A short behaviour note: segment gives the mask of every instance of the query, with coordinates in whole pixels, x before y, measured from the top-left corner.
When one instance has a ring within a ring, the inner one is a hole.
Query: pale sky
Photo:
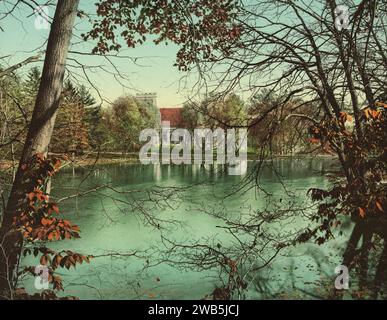
[[[124,74],[130,81],[117,80],[109,72],[115,72],[114,68],[107,61],[100,57],[81,56],[73,54],[69,55],[68,65],[71,71],[78,74],[77,79],[92,89],[93,95],[98,99],[98,95],[89,83],[74,59],[83,64],[91,66],[105,65],[106,72],[99,69],[91,69],[87,70],[88,77],[104,98],[111,101],[123,94],[133,94],[147,92],[158,92],[158,107],[174,107],[182,105],[190,93],[190,85],[178,81],[187,74],[179,71],[173,66],[177,50],[177,46],[171,44],[154,45],[152,41],[148,41],[145,45],[134,49],[121,50],[120,54],[138,58],[135,63],[127,59],[116,59],[114,63],[120,73]],[[14,14],[0,21],[0,57],[10,56],[4,59],[0,59],[0,63],[4,66],[15,64],[34,54],[37,48],[43,45],[48,37],[49,30],[36,28],[34,15],[31,9],[21,4]],[[93,44],[81,41],[78,35],[88,30],[89,25],[77,18],[71,50],[90,53]],[[81,0],[81,9],[87,12],[95,12],[94,1]],[[0,14],[12,6],[0,0]],[[25,75],[34,64],[30,64],[19,70],[19,74]],[[54,7],[49,7],[49,16],[53,16]],[[41,65],[40,62],[34,65]],[[45,1],[37,2],[44,3]],[[129,88],[124,87],[123,84]]]

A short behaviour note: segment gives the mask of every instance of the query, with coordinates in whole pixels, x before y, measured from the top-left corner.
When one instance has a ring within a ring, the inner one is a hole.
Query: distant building
[[[163,122],[169,122],[171,128],[180,128],[182,123],[182,118],[181,114],[182,108],[158,108],[157,97],[158,99],[157,93],[145,93],[141,94],[136,94],[136,100],[146,105],[155,107],[157,115],[158,122],[162,125]]]
[[[181,114],[182,108],[160,108],[159,111],[160,109],[161,124],[163,124],[163,122],[169,122],[171,128],[180,128],[182,123],[182,116]]]
[[[137,100],[145,104],[151,105],[157,108],[158,107],[157,102],[157,93],[146,93],[142,94],[137,94],[136,97]]]
[[[136,100],[143,104],[148,106],[149,107],[155,112],[155,115],[157,123],[160,123],[160,113],[158,109],[157,98],[157,93],[146,93],[142,94],[136,94]]]

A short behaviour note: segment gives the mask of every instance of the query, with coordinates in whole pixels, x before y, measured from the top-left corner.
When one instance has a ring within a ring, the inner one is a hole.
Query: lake
[[[63,215],[81,227],[81,239],[62,241],[48,245],[54,249],[66,249],[96,256],[90,263],[77,266],[76,270],[58,270],[64,279],[65,294],[87,299],[200,299],[211,293],[225,279],[216,267],[203,269],[189,263],[189,255],[179,258],[179,251],[169,252],[171,243],[187,244],[213,244],[220,248],[235,246],[235,238],[223,227],[225,222],[216,215],[230,218],[247,216],[256,210],[288,203],[290,198],[296,206],[310,206],[306,192],[311,187],[327,188],[329,182],[325,175],[335,165],[331,158],[304,159],[278,159],[264,164],[259,177],[260,189],[255,188],[255,184],[244,177],[228,175],[222,166],[170,165],[157,165],[123,164],[99,165],[92,169],[79,167],[63,169],[53,180],[52,195],[55,200],[62,199],[59,206]],[[267,267],[247,276],[246,299],[322,298],[334,283],[336,266],[340,264],[340,257],[350,230],[348,225],[343,235],[321,246],[311,243],[285,249],[279,253]],[[303,214],[266,225],[266,232],[279,238],[281,234],[298,230],[309,223]],[[34,279],[24,279],[24,285],[30,289]],[[248,173],[253,172],[256,162],[248,162]],[[265,262],[267,250],[260,259]],[[77,197],[70,197],[76,194],[82,194]],[[24,264],[33,262],[25,260]]]

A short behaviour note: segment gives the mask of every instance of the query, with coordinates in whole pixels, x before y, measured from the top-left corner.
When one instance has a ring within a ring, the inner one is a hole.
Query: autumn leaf
[[[57,205],[53,203],[52,204],[52,210],[53,210],[57,213],[59,213],[59,209]]]
[[[315,138],[310,138],[309,140],[312,144],[316,144],[320,143],[320,140]]]
[[[371,110],[371,114],[373,119],[375,119],[379,117],[380,116],[380,112],[375,110]]]
[[[387,104],[382,102],[376,102],[375,105],[380,107],[387,108]]]
[[[365,216],[365,210],[363,208],[359,207],[359,214],[363,219]]]
[[[80,230],[80,229],[77,225],[73,225],[72,227],[71,225],[71,229],[76,232],[79,232]]]
[[[53,261],[53,267],[55,267],[55,268],[60,265],[61,259],[62,261],[62,257],[59,253],[58,255],[56,255]]]
[[[40,258],[40,264],[42,265],[46,265],[48,260],[47,261],[47,257],[48,256],[44,255]]]
[[[52,220],[51,219],[43,218],[41,219],[41,223],[43,226],[47,226],[52,224]]]
[[[384,212],[383,208],[380,202],[376,201],[376,205],[378,209],[382,212]]]

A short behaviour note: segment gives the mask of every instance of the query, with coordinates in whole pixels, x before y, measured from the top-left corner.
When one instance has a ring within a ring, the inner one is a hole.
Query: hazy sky
[[[190,86],[178,81],[186,75],[173,66],[177,49],[175,45],[154,45],[152,41],[148,41],[145,45],[134,49],[121,50],[120,54],[138,58],[135,63],[127,59],[113,59],[114,63],[118,70],[128,78],[129,82],[118,80],[108,72],[115,72],[114,68],[104,58],[77,55],[72,53],[69,57],[68,66],[70,71],[78,74],[77,78],[87,86],[91,87],[77,61],[92,68],[87,70],[87,76],[104,97],[111,101],[123,94],[134,94],[144,92],[158,92],[158,103],[160,107],[174,107],[182,104],[190,91]],[[48,37],[49,30],[35,27],[35,16],[30,8],[20,5],[13,15],[0,21],[0,57],[10,56],[0,61],[4,65],[11,65],[20,61],[33,54],[39,46],[45,48],[44,43]],[[88,30],[89,25],[77,18],[71,50],[90,53],[93,44],[84,42],[78,37],[81,33]],[[81,0],[81,8],[87,12],[95,12],[94,0]],[[0,12],[4,12],[5,8],[12,7],[0,0]],[[20,69],[20,74],[26,74],[33,64]],[[49,7],[49,14],[52,18],[54,11],[54,7]],[[103,64],[106,72],[94,67]],[[94,90],[93,94],[98,99],[98,95]],[[125,88],[122,84],[129,87]],[[38,1],[42,3],[47,1]]]

